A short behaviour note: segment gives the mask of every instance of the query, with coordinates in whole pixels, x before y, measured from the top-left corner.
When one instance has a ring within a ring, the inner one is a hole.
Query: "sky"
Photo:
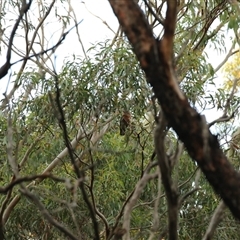
[[[91,47],[95,43],[103,41],[107,39],[113,39],[114,34],[102,21],[107,22],[111,29],[116,32],[118,27],[118,22],[107,0],[93,0],[79,1],[76,0],[72,1],[73,8],[74,6],[79,21],[83,20],[79,26],[79,30],[83,44],[86,50]],[[76,48],[79,44],[76,38],[76,43],[72,43],[72,39],[69,35],[62,47],[64,51],[70,54],[76,53]],[[78,49],[82,55],[81,48],[79,49]],[[74,29],[71,34],[75,34]]]

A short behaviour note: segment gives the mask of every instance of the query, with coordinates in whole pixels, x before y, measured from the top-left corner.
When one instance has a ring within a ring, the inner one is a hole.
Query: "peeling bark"
[[[164,25],[165,31],[162,41],[155,39],[152,31],[146,20],[142,11],[134,0],[123,0],[119,1],[113,0],[109,0],[114,12],[118,19],[125,33],[133,47],[133,49],[140,63],[142,68],[145,72],[147,79],[160,103],[166,118],[169,124],[176,132],[181,140],[185,145],[188,152],[192,159],[196,161],[217,194],[219,194],[236,218],[240,219],[240,175],[229,162],[221,150],[216,136],[212,135],[205,120],[204,116],[202,116],[194,109],[190,105],[187,99],[181,91],[177,83],[172,58],[172,50],[176,16],[176,1],[167,0],[167,12]]]

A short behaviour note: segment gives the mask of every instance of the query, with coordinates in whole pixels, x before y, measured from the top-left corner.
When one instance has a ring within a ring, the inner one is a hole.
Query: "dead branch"
[[[60,178],[56,177],[50,174],[51,173],[46,173],[44,174],[35,175],[31,176],[19,177],[15,179],[10,183],[4,187],[0,187],[0,193],[6,193],[10,190],[15,186],[21,183],[26,182],[32,181],[37,179],[41,179],[42,180],[48,178],[52,179],[59,182],[64,182],[67,180]]]
[[[30,8],[32,1],[32,0],[28,1],[30,2],[28,3],[27,4],[25,0],[22,1],[22,6],[20,10],[20,12],[15,24],[11,33],[8,45],[7,55],[6,57],[6,61],[4,65],[0,68],[0,79],[4,77],[8,72],[8,71],[12,65],[10,62],[11,60],[11,54],[13,42],[14,37],[20,22],[22,18],[27,12]]]
[[[29,56],[25,57],[24,57],[21,59],[11,64],[11,66],[16,64],[24,60],[26,60],[43,55],[51,51],[54,52],[56,51],[54,50],[56,50],[58,46],[60,46],[65,39],[68,34],[77,26],[84,20],[81,20],[67,31],[62,34],[60,40],[53,46],[52,47],[45,50],[38,52],[40,53],[35,53]]]

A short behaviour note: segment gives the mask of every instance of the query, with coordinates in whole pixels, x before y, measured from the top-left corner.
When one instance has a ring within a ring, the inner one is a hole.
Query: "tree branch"
[[[39,210],[43,216],[48,222],[54,226],[59,230],[62,232],[71,239],[74,240],[78,240],[78,237],[74,236],[73,233],[64,226],[61,223],[54,219],[54,217],[49,213],[45,207],[37,197],[26,188],[22,188],[20,191],[37,206]]]
[[[10,62],[11,60],[11,54],[13,42],[14,37],[20,22],[24,14],[26,14],[30,7],[32,2],[32,0],[30,0],[28,4],[27,5],[26,0],[23,0],[22,2],[22,6],[20,10],[19,16],[15,24],[11,33],[8,45],[8,48],[6,57],[6,61],[4,65],[0,68],[0,79],[4,77],[8,72],[8,71],[12,65]]]

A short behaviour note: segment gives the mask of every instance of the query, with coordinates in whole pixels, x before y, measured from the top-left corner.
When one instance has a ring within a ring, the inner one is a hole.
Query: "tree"
[[[240,218],[239,203],[239,181],[240,175],[232,166],[221,151],[216,137],[210,133],[209,128],[204,117],[200,116],[195,109],[191,107],[186,98],[180,90],[177,84],[178,82],[174,73],[173,48],[173,41],[177,16],[177,2],[171,1],[167,1],[167,8],[166,17],[163,23],[164,33],[161,40],[155,39],[151,30],[137,4],[133,1],[124,1],[118,2],[110,1],[114,11],[120,22],[128,38],[131,43],[149,82],[152,87],[156,97],[159,101],[164,115],[160,121],[164,122],[164,116],[168,122],[160,124],[159,130],[156,130],[155,139],[155,150],[157,153],[159,165],[162,175],[162,179],[166,192],[168,200],[169,228],[170,239],[177,239],[178,194],[171,178],[171,166],[164,154],[163,135],[163,131],[166,126],[172,127],[176,132],[185,145],[190,155],[198,164],[215,191],[221,196],[232,212],[234,216]],[[219,4],[216,3],[218,8],[224,7],[228,3],[223,1]],[[204,26],[208,28],[209,22]],[[208,37],[205,33],[203,37]]]
[[[234,55],[238,37],[237,26],[238,6],[226,1],[195,2],[153,1],[123,1],[109,1],[121,25],[112,40],[97,43],[87,50],[83,46],[78,28],[81,22],[70,1],[54,2],[5,2],[1,2],[1,47],[6,51],[6,61],[0,69],[0,75],[3,82],[8,76],[9,88],[4,93],[1,105],[0,125],[1,141],[0,150],[4,160],[1,161],[1,238],[12,239],[130,239],[178,239],[209,239],[214,235],[221,239],[236,239],[239,234],[237,223],[229,212],[225,212],[225,203],[234,216],[239,218],[238,174],[239,164],[238,158],[228,150],[237,140],[231,136],[236,124],[239,101],[235,84],[229,92],[222,89],[208,93],[209,85],[215,85],[214,78],[230,56]],[[215,68],[207,61],[206,46],[213,45],[221,52],[225,47],[221,29],[227,29],[237,35],[221,64]],[[67,57],[60,69],[56,67],[58,51],[74,29],[83,55]],[[223,116],[209,123],[195,110],[203,111],[217,106]],[[61,30],[53,45],[48,31],[57,21]],[[127,126],[120,136],[120,123],[127,112]],[[215,127],[218,137],[211,134],[209,127]],[[17,12],[15,17],[7,14],[14,8]],[[14,18],[14,25],[9,26],[7,20]],[[210,188],[209,181],[216,193]],[[231,165],[225,155],[232,161]]]

